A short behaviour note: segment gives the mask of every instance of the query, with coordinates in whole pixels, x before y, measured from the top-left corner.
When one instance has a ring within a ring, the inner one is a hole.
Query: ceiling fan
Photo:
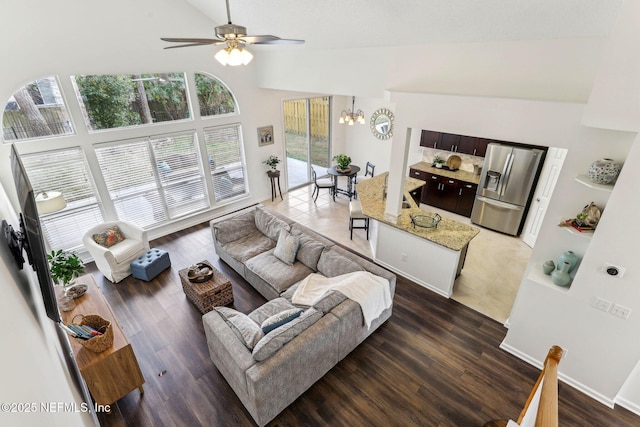
[[[204,38],[161,38],[161,40],[169,42],[184,43],[179,45],[164,47],[168,49],[194,46],[215,45],[226,45],[225,48],[216,53],[215,58],[224,65],[245,65],[250,62],[253,56],[245,47],[250,44],[302,44],[305,40],[284,39],[271,35],[256,35],[258,36],[247,35],[247,31],[245,27],[233,24],[231,20],[229,5],[229,0],[226,0],[227,24],[215,27],[215,38],[210,39]]]

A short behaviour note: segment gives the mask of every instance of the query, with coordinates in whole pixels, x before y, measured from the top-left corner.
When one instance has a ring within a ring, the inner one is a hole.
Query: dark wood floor
[[[516,419],[539,373],[537,369],[498,348],[506,332],[502,325],[452,300],[448,300],[405,279],[399,278],[394,303],[393,317],[269,424],[273,426],[481,426],[487,421],[498,418]],[[251,426],[255,423],[209,358],[200,312],[184,297],[177,270],[204,259],[209,259],[232,280],[236,309],[248,313],[266,300],[215,255],[211,234],[206,223],[151,242],[153,246],[169,251],[173,266],[148,283],[130,277],[115,285],[103,278],[92,263],[87,266],[106,296],[132,344],[146,380],[143,396],[135,390],[119,401],[110,415],[99,414],[102,426]],[[560,426],[640,426],[640,418],[621,408],[611,410],[561,382],[559,389]]]

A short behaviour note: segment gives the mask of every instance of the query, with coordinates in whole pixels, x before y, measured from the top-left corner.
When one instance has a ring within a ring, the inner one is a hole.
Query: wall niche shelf
[[[535,263],[535,268],[531,268],[527,277],[530,280],[537,283],[553,289],[559,292],[564,293],[568,293],[571,286],[563,287],[557,285],[552,282],[550,275],[545,275],[542,270],[542,262]]]
[[[592,231],[587,231],[581,232],[570,226],[563,226],[562,228],[567,232],[570,234],[576,235],[590,240],[592,237],[594,232]]]
[[[611,192],[613,188],[613,184],[598,184],[591,181],[587,175],[579,175],[575,177],[576,181],[590,188],[599,190],[607,192]]]

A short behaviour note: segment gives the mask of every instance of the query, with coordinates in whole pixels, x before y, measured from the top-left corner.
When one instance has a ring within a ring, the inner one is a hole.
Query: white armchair
[[[120,221],[104,222],[88,230],[83,237],[83,242],[85,247],[93,258],[100,272],[109,280],[114,283],[117,283],[131,274],[130,263],[144,253],[149,250],[149,243],[146,231],[131,223]],[[109,247],[106,247],[99,244],[93,238],[94,234],[100,233],[115,225],[117,225],[126,239]]]

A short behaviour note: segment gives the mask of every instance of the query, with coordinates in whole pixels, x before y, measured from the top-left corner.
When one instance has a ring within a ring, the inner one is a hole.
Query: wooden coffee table
[[[179,271],[179,275],[182,283],[183,290],[187,297],[199,310],[203,314],[207,313],[217,306],[224,306],[230,304],[234,301],[231,283],[227,277],[219,271],[208,261],[206,260],[199,262],[207,265],[213,272],[213,276],[209,280],[199,283],[189,280],[188,275],[189,267]]]

